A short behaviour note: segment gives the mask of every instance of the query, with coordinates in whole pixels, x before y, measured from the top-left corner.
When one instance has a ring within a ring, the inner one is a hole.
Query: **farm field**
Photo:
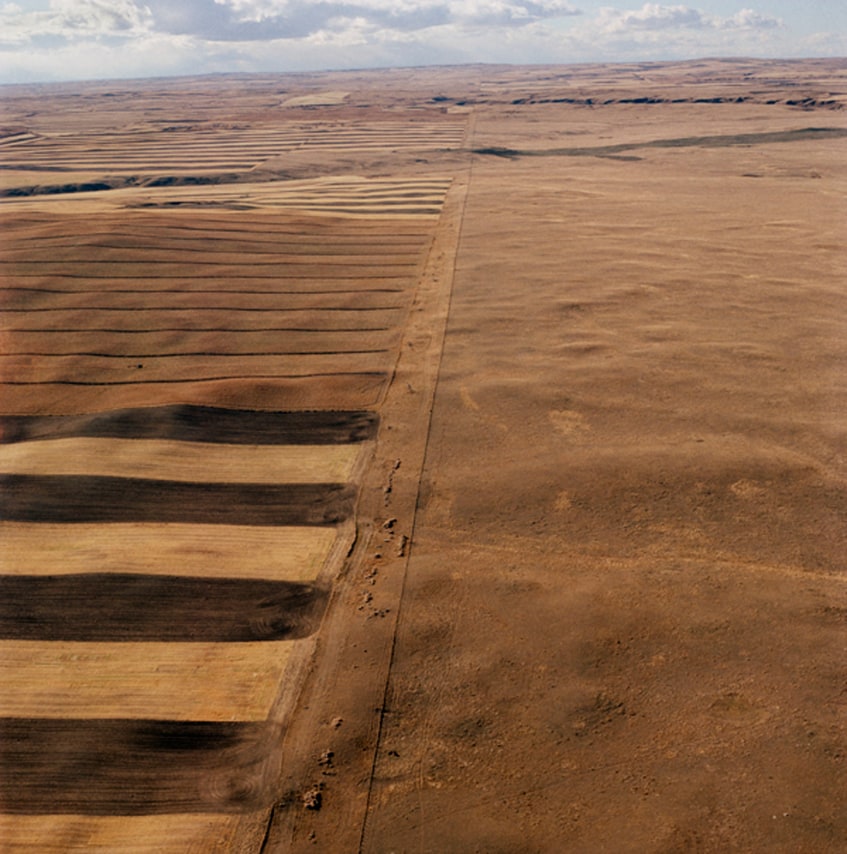
[[[843,851],[847,834],[844,713],[845,533],[847,66],[842,61],[720,61],[528,68],[490,66],[5,87],[0,159],[2,322],[0,357],[0,837],[9,851],[551,851]]]

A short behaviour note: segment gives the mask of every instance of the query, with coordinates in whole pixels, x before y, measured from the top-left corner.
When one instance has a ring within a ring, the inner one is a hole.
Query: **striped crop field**
[[[214,852],[258,847],[279,792],[282,736],[341,564],[354,539],[358,489],[377,439],[380,406],[395,368],[406,326],[451,178],[419,175],[366,178],[343,174],[318,179],[163,186],[8,196],[1,202],[0,439],[0,762],[0,847],[10,851]],[[5,167],[44,183],[66,172],[113,174],[247,169],[295,149],[370,151],[458,146],[465,128],[455,121],[250,125],[111,128],[77,123],[78,102],[63,132],[40,130],[7,135],[0,145]]]
[[[9,412],[62,414],[99,408],[101,400],[114,407],[190,402],[243,400],[244,383],[262,386],[261,398],[278,394],[307,408],[375,406],[395,359],[400,336],[448,182],[436,178],[426,182],[323,181],[256,185],[256,196],[264,198],[262,209],[206,213],[202,199],[226,200],[232,187],[182,188],[129,192],[134,205],[155,197],[155,211],[92,199],[93,211],[57,211],[65,202],[8,200],[2,205],[7,239],[0,251],[4,345],[0,363],[2,406]],[[124,191],[105,195],[127,201]]]
[[[218,850],[218,840],[248,833],[273,801],[289,673],[300,646],[318,630],[337,566],[335,556],[348,547],[355,504],[357,468],[375,435],[378,417],[369,411],[254,411],[181,404],[64,415],[5,415],[0,418],[0,528],[4,544],[0,578],[0,724],[3,745],[2,828],[4,843],[30,850],[85,850],[96,841],[105,850]],[[187,819],[174,834],[173,814]]]
[[[220,185],[213,187],[177,187],[158,190],[154,193],[140,192],[116,196],[128,205],[142,207],[200,207],[212,205],[228,206],[234,209],[291,209],[306,212],[354,216],[437,216],[451,180],[437,177],[414,179],[380,179],[338,178],[253,184]]]
[[[323,122],[299,123],[286,122],[259,128],[223,129],[208,125],[127,130],[118,132],[22,133],[0,139],[0,156],[6,168],[23,167],[33,170],[63,171],[105,170],[110,174],[227,170],[250,169],[273,157],[296,151],[309,150],[352,152],[427,149],[453,149],[462,146],[464,123],[453,121],[407,122],[348,123],[334,124]]]

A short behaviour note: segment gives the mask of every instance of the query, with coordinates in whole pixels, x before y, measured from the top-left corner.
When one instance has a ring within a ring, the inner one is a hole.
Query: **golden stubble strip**
[[[349,481],[360,449],[360,445],[237,445],[145,439],[96,438],[81,437],[32,441],[0,446],[0,472],[10,474],[112,476],[195,482],[236,483],[328,483]]]
[[[336,540],[336,529],[319,527],[271,527],[168,523],[57,524],[0,522],[0,540],[4,544],[0,556],[0,572],[7,575],[50,575],[101,572],[110,572],[274,580],[308,583],[318,576]]]
[[[7,717],[73,718],[146,718],[190,721],[260,721],[268,718],[294,643],[289,641],[234,643],[132,642],[126,643],[14,641],[0,641],[0,715]]]
[[[39,385],[12,385],[0,383],[0,411],[9,414],[63,415],[131,407],[188,403],[260,410],[320,409],[325,410],[368,409],[378,405],[387,377],[384,372],[348,372],[302,377],[211,380],[112,386],[75,386],[58,383]]]
[[[112,385],[227,380],[257,381],[263,378],[294,378],[337,373],[341,370],[363,372],[385,371],[394,358],[387,352],[329,353],[274,356],[254,356],[236,355],[213,359],[205,356],[145,357],[140,361],[96,356],[77,355],[43,357],[5,356],[0,364],[0,378],[17,383],[88,383]],[[154,309],[146,321],[133,312],[103,312],[102,322],[107,323],[122,314],[133,323],[126,328],[144,328],[144,323],[180,323],[179,318],[192,313],[190,308],[164,314],[174,315],[169,321]],[[400,309],[340,312],[357,317],[359,325],[385,325],[396,322]],[[285,323],[290,314],[273,312],[260,317],[272,316],[268,323]],[[309,323],[316,313],[295,311],[298,323]],[[253,317],[253,324],[258,323],[252,311],[244,311],[245,318]],[[213,309],[209,322],[213,322],[221,313]]]
[[[63,854],[67,852],[84,851],[88,854],[150,854],[218,854],[235,850],[242,817],[202,813],[137,816],[27,815],[0,815],[0,836],[3,852],[30,852],[34,854]]]

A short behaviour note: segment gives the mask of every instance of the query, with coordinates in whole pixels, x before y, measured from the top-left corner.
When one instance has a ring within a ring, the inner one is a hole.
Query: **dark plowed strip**
[[[279,485],[195,483],[112,477],[0,475],[0,519],[12,521],[68,523],[83,522],[171,522],[274,526],[293,525],[320,526],[340,523],[352,514],[356,488],[345,484],[285,484]]]
[[[303,290],[286,290],[275,288],[261,290],[224,288],[212,289],[201,287],[189,288],[75,288],[56,288],[5,286],[5,292],[64,294],[96,294],[100,295],[133,294],[184,294],[246,295],[280,295],[297,296],[302,294]],[[309,295],[341,295],[354,294],[359,295],[377,293],[402,293],[404,289],[396,287],[365,288],[361,287],[353,289],[322,289],[308,288]]]
[[[263,381],[308,379],[330,377],[345,377],[374,375],[378,373],[365,371],[347,372],[332,371],[334,372],[316,372],[297,374],[288,373],[266,374],[251,374],[238,372],[224,375],[204,376],[186,376],[177,378],[136,380],[130,379],[104,381],[92,380],[81,381],[61,379],[3,381],[2,385],[36,387],[40,386],[93,387],[103,388],[125,386],[178,385],[210,383],[218,383],[222,381]]]
[[[289,326],[252,326],[248,328],[231,327],[145,327],[143,330],[99,327],[24,327],[0,329],[0,333],[8,334],[37,332],[38,333],[82,333],[99,332],[111,334],[132,335],[167,332],[216,333],[258,333],[263,332],[330,333],[334,334],[343,333],[382,332],[392,330],[387,324],[377,326],[362,326],[350,328]]]
[[[240,813],[267,807],[272,796],[276,765],[275,747],[281,736],[278,726],[262,722],[190,722],[163,720],[0,718],[0,811],[16,814],[48,814],[131,815],[186,812]]]
[[[283,412],[238,410],[196,405],[171,405],[160,407],[125,409],[87,415],[71,416],[0,416],[0,436],[5,443],[37,439],[81,437],[102,437],[132,439],[159,439],[212,443],[266,445],[307,444],[311,445],[356,443],[374,439],[378,426],[378,415],[367,411],[317,412]]]
[[[0,638],[31,641],[110,641],[238,642],[271,641],[306,637],[315,631],[326,604],[325,592],[312,585],[281,581],[205,578],[114,573],[89,573],[76,575],[38,576],[0,576]]]

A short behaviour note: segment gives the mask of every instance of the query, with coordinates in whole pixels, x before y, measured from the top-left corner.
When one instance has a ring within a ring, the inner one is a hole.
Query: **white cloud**
[[[158,35],[148,35],[124,42],[92,41],[70,42],[60,46],[30,47],[22,51],[0,51],[0,81],[15,82],[124,78],[175,75],[210,72],[217,70],[214,63],[207,60],[205,46],[187,37],[174,37]]]
[[[640,10],[626,11],[608,7],[601,9],[598,22],[601,28],[607,32],[621,32],[631,30],[657,30],[682,27],[691,28],[699,28],[704,25],[705,17],[700,11],[682,5],[666,6],[647,2]]]
[[[761,14],[751,9],[743,9],[728,19],[724,19],[720,22],[720,26],[727,29],[737,28],[744,29],[770,29],[782,26],[782,20]]]
[[[51,10],[64,26],[78,33],[88,34],[136,32],[147,28],[151,22],[149,10],[139,7],[131,0],[51,0]]]
[[[115,37],[124,38],[137,37],[151,30],[153,23],[152,15],[147,7],[140,7],[131,0],[51,0],[47,10],[28,11],[13,3],[8,3],[0,8],[0,43],[11,44],[25,44],[35,39],[58,38],[69,41]]]
[[[681,59],[707,55],[762,56],[845,55],[845,39],[831,33],[799,38],[777,19],[751,7],[721,17],[682,3],[642,3],[638,9],[606,8],[582,14],[573,3],[589,4],[589,0],[418,0],[49,0],[18,0],[0,7],[0,81],[123,77],[237,71],[274,71],[449,64],[468,62],[552,63],[653,59]],[[20,8],[28,3],[38,3],[39,12]]]
[[[819,32],[806,36],[797,43],[797,56],[821,56],[842,57],[847,56],[847,32],[830,30],[823,32]]]
[[[665,5],[654,3],[645,3],[640,10],[621,10],[609,7],[601,9],[597,19],[598,26],[601,31],[609,34],[677,30],[688,30],[701,31],[727,29],[768,29],[780,27],[781,20],[767,16],[750,9],[744,9],[732,16],[724,18],[717,16],[708,15],[699,9],[683,5]]]
[[[336,31],[348,21],[353,29],[369,28],[413,32],[439,26],[525,26],[541,20],[580,14],[569,0],[182,0],[174,10],[173,0],[148,0],[159,30],[174,33],[193,33],[209,39],[239,41],[310,37],[327,30]]]
[[[216,5],[230,9],[236,22],[255,22],[309,18],[316,21],[333,17],[345,17],[371,21],[395,21],[408,26],[417,21],[418,28],[430,25],[434,19],[440,22],[532,21],[555,16],[578,14],[578,10],[567,0],[213,0]]]

